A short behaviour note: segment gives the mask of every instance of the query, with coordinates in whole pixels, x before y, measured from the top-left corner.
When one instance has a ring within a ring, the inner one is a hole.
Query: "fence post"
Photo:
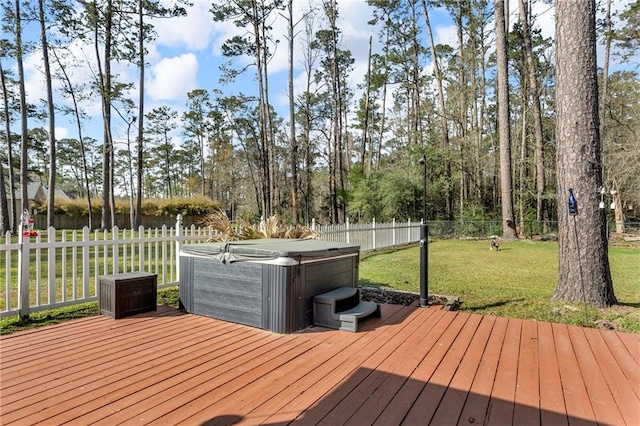
[[[392,245],[395,246],[396,244],[396,221],[394,217],[392,220]]]
[[[375,218],[373,218],[372,223],[372,249],[375,250],[376,248],[376,223]]]
[[[83,298],[90,297],[90,249],[89,245],[90,237],[90,230],[86,225],[82,230],[82,272],[83,294]],[[96,288],[95,296],[98,296]]]
[[[346,223],[345,221],[346,229],[346,243],[349,244],[350,242],[349,224],[349,220],[350,219],[346,218]]]
[[[139,239],[138,248],[138,270],[141,271],[145,271],[144,261],[145,257],[144,248],[145,250],[144,243],[144,239],[145,237],[144,232],[144,228],[141,224],[138,229],[138,241]]]
[[[182,224],[183,218],[181,214],[176,215],[176,252],[175,256],[177,281],[180,282],[180,254],[182,243],[183,233],[183,229]]]
[[[112,239],[113,243],[111,247],[112,247],[112,268],[113,274],[119,274],[119,242],[118,244],[119,236],[119,229],[117,225],[112,227]],[[108,246],[104,248],[108,250]]]
[[[162,284],[167,283],[167,228],[164,224],[161,229],[162,241],[161,246],[161,250],[162,262],[161,260],[162,268],[161,266],[162,274]]]
[[[42,290],[41,285],[42,281],[41,272],[42,268],[41,253],[41,249],[35,249],[35,255],[36,267],[35,280],[36,286],[35,284],[36,300],[36,306],[40,306],[43,304],[42,299]],[[42,236],[40,233],[36,238],[36,243],[42,243]]]
[[[30,237],[28,231],[25,227],[25,223],[29,218],[28,210],[25,210],[21,216],[20,222],[22,225],[19,232],[18,268],[18,308],[20,320],[28,320],[29,316],[29,274],[30,252]]]

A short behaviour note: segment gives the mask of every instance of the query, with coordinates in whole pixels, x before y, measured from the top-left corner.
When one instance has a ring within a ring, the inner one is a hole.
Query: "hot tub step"
[[[314,296],[314,325],[353,332],[357,332],[358,320],[370,316],[380,317],[380,306],[376,303],[360,301],[360,296],[359,289],[352,287],[340,287],[329,292]]]

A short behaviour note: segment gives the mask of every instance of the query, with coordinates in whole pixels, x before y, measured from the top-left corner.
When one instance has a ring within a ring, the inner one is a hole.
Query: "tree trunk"
[[[459,133],[456,135],[459,142],[459,165],[460,187],[459,191],[460,213],[462,215],[464,211],[464,205],[469,196],[469,181],[467,169],[467,159],[466,150],[467,133],[469,125],[468,118],[467,70],[466,69],[467,64],[464,34],[464,27],[463,20],[465,13],[469,14],[468,5],[459,0],[456,3],[456,13],[455,15],[459,65],[458,70],[459,104],[459,114],[458,118],[459,126]],[[449,206],[447,207],[450,220],[453,218],[453,200],[447,202]]]
[[[262,57],[262,67],[263,79],[262,86],[264,107],[266,123],[265,126],[267,133],[266,139],[268,151],[268,172],[269,180],[268,191],[269,197],[268,201],[269,209],[269,216],[273,215],[276,204],[276,171],[275,150],[275,132],[269,95],[269,74],[268,70],[269,58],[269,51],[266,45],[268,39],[267,34],[269,28],[266,21],[267,17],[263,16],[260,22],[260,46]]]
[[[380,127],[376,149],[376,158],[375,162],[376,166],[376,171],[379,171],[381,160],[381,156],[383,144],[386,122],[387,89],[389,76],[388,55],[385,54],[383,58],[383,70],[384,80],[382,89],[381,102],[382,100],[381,108]],[[388,51],[389,41],[389,32],[388,28],[385,32],[385,52]]]
[[[4,167],[1,160],[0,162],[0,236],[4,236],[6,232],[10,230],[9,213],[8,207],[7,196],[5,186],[4,171]]]
[[[453,194],[452,173],[451,162],[448,155],[449,145],[449,133],[445,100],[444,91],[438,58],[436,52],[427,7],[426,0],[422,0],[422,5],[424,12],[424,18],[430,45],[434,70],[434,74],[438,96],[439,111],[440,115],[439,119],[439,123],[441,130],[441,148],[443,152],[447,152],[445,163],[445,176],[446,196],[446,213],[448,221],[453,219]],[[462,45],[459,50],[462,51]]]
[[[530,17],[527,6],[524,0],[519,0],[519,6],[523,35],[523,44],[528,78],[530,89],[531,102],[534,122],[535,146],[536,176],[536,218],[537,222],[544,221],[544,229],[546,233],[548,218],[546,214],[546,202],[544,195],[546,188],[544,162],[544,151],[542,121],[542,117],[540,101],[540,93],[538,85],[537,72],[533,55],[529,22]]]
[[[527,151],[526,112],[526,105],[523,104],[521,121],[522,127],[520,151],[518,192],[519,192],[518,205],[519,212],[518,216],[519,228],[522,233],[525,228],[525,197],[526,191],[525,187],[526,173],[526,163],[527,159],[526,155]],[[526,95],[524,92],[522,99],[526,99]]]
[[[367,153],[367,147],[369,138],[369,122],[370,106],[371,84],[371,63],[372,41],[372,35],[369,38],[368,56],[366,80],[365,102],[364,109],[364,119],[362,141],[361,163],[362,171],[366,177],[370,177],[372,166],[372,159],[373,153],[371,148]]]
[[[601,98],[601,107],[605,107],[599,109],[600,113],[600,137],[602,141],[606,140],[605,120],[603,118],[603,114],[607,104],[608,104],[608,77],[611,46],[612,39],[611,16],[611,0],[607,0],[607,4],[605,16],[605,29],[604,27],[605,35],[605,46],[603,62],[602,83],[600,92]]]
[[[272,174],[270,161],[271,157],[271,142],[268,137],[270,133],[268,116],[269,112],[265,97],[265,84],[264,79],[266,71],[266,64],[263,63],[263,50],[261,24],[259,20],[257,0],[252,0],[251,4],[252,8],[252,20],[254,35],[254,43],[257,72],[257,79],[259,95],[259,101],[260,139],[261,143],[260,148],[262,180],[262,215],[266,218],[272,214],[272,207],[271,203],[273,196],[270,190],[272,186],[271,180]]]
[[[99,36],[99,27],[100,23],[98,13],[98,6],[96,1],[94,1],[94,8],[96,13],[94,26],[94,46],[97,61],[99,85],[101,100],[103,124],[103,151],[102,156],[103,162],[102,169],[103,191],[102,189],[101,226],[102,229],[111,229],[113,225],[111,204],[112,200],[111,194],[112,190],[111,184],[112,180],[111,166],[112,150],[110,125],[111,107],[111,79],[110,72],[111,50],[111,32],[112,10],[111,0],[108,0],[106,7],[105,20],[104,67],[103,71],[100,55]]]
[[[558,216],[559,236],[559,275],[557,288],[553,296],[554,300],[582,302],[601,307],[616,303],[609,267],[605,215],[599,208],[599,190],[602,185],[601,152],[599,130],[595,24],[596,7],[594,0],[556,0],[556,115]],[[578,210],[571,211],[567,200],[571,191],[575,195]]]
[[[417,8],[420,7],[416,4],[409,3],[412,15],[410,20],[411,24],[411,29],[409,33],[411,37],[410,47],[411,51],[410,72],[410,93],[411,105],[410,120],[411,124],[410,126],[411,138],[417,145],[424,146],[425,142],[425,138],[423,137],[422,124],[421,89],[420,80],[421,80],[420,57],[421,42],[417,38],[419,32],[417,29]]]
[[[82,162],[84,189],[86,193],[87,200],[88,220],[88,228],[93,230],[92,207],[89,174],[89,168],[87,162],[87,155],[82,130],[81,115],[75,90],[65,67],[54,49],[52,52],[55,58],[62,77],[67,87],[68,94],[71,98],[73,106],[73,110],[75,122],[77,128],[80,151]]]
[[[342,182],[341,178],[342,174],[342,104],[341,93],[339,80],[340,76],[338,63],[337,34],[337,4],[335,0],[331,0],[330,5],[326,9],[327,16],[331,33],[331,49],[330,53],[331,69],[330,71],[331,75],[332,113],[332,132],[331,136],[333,146],[329,155],[330,160],[333,164],[330,167],[330,181],[331,201],[332,223],[340,223],[340,209],[338,193],[338,185]]]
[[[16,201],[16,197],[14,181],[13,162],[11,134],[11,123],[9,107],[9,101],[5,74],[0,61],[0,78],[3,94],[3,104],[5,131],[7,140],[8,154],[7,160],[8,164],[9,196],[11,200],[12,211],[8,212],[8,205],[4,181],[4,172],[1,168],[1,161],[0,164],[0,174],[2,174],[0,185],[0,205],[3,212],[7,212],[2,214],[2,224],[3,234],[10,229],[14,234],[17,230],[17,217],[15,205]],[[4,198],[1,197],[4,192]]]
[[[504,4],[504,0],[495,0],[496,36],[496,45],[498,69],[497,84],[499,120],[500,154],[501,198],[502,205],[503,239],[508,240],[513,240],[518,238],[515,225],[512,194],[511,153],[509,96],[506,29]]]
[[[20,171],[21,193],[22,205],[21,211],[25,210],[29,211],[29,204],[27,187],[28,185],[28,151],[27,147],[28,143],[28,114],[26,101],[25,80],[23,61],[22,31],[21,24],[20,0],[15,0],[15,42],[16,56],[19,78],[19,98],[21,118],[21,146]]]
[[[135,192],[135,188],[133,172],[132,168],[133,162],[133,158],[132,153],[130,131],[131,133],[131,127],[136,119],[136,118],[132,116],[131,121],[127,121],[127,155],[129,163],[129,181],[130,191],[129,202],[130,210],[129,214],[130,218],[130,225],[132,230],[138,228],[137,222],[136,205],[134,205]]]
[[[45,82],[47,94],[48,127],[49,147],[49,166],[50,170],[48,183],[47,224],[48,227],[53,226],[55,205],[56,165],[56,149],[55,126],[55,114],[53,100],[52,80],[49,56],[49,48],[47,38],[44,7],[44,0],[39,0],[38,3],[41,38],[45,76]]]
[[[291,154],[291,198],[292,220],[294,225],[299,224],[298,189],[298,145],[296,137],[295,108],[294,83],[294,42],[295,36],[294,32],[293,11],[293,0],[289,0],[288,5],[288,9],[289,15],[288,20],[289,42],[289,61],[288,78],[289,100],[290,132]]]
[[[136,200],[134,222],[135,229],[138,229],[142,223],[142,215],[141,211],[142,207],[143,167],[144,117],[144,90],[145,68],[144,45],[144,25],[143,0],[138,0],[139,37],[138,42],[138,48],[140,60],[139,68],[139,86],[138,125],[137,148],[136,181]]]

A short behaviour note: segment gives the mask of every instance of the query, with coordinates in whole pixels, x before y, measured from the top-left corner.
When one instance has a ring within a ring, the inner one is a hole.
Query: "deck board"
[[[526,321],[522,323],[519,353],[518,365],[523,367],[518,367],[514,404],[513,423],[524,426],[540,426],[540,406],[539,371],[538,335],[536,322]]]
[[[325,420],[324,424],[340,424],[343,420],[347,420],[346,424],[372,424],[379,416],[393,397],[404,384],[422,360],[424,355],[422,351],[412,351],[411,349],[420,345],[427,336],[432,323],[429,319],[419,319],[421,326],[405,338],[401,346],[373,371],[368,376],[357,388],[341,401],[339,405]],[[433,311],[424,311],[423,313],[433,314]]]
[[[483,316],[474,336],[469,345],[458,367],[432,420],[433,424],[455,424],[458,420],[466,401],[481,359],[484,352],[495,321],[495,317]]]
[[[466,351],[474,335],[481,320],[479,316],[463,314],[458,316],[463,321],[458,332],[450,342],[446,340],[444,345],[437,347],[437,351],[433,351],[432,358],[436,359],[442,354],[442,359],[426,382],[421,392],[406,416],[404,421],[410,424],[419,424],[423,418],[425,422],[430,422],[438,407],[461,361],[462,357]],[[445,350],[446,347],[446,352],[442,353],[441,350]]]
[[[319,424],[335,425],[347,423],[366,424],[372,423],[379,415],[378,408],[386,406],[389,396],[393,396],[404,380],[411,372],[419,360],[412,353],[408,353],[402,350],[404,347],[417,345],[425,335],[426,327],[421,327],[412,330],[397,335],[400,344],[395,351],[386,353],[386,358],[378,365],[365,365],[367,375],[363,374],[363,380],[352,390],[345,388],[344,392],[350,391],[343,398],[333,397],[339,399],[338,403]],[[309,417],[304,420],[311,422]]]
[[[633,357],[637,365],[640,367],[640,335],[634,334],[621,334],[617,336],[622,340],[624,344],[627,348],[629,352]]]
[[[617,363],[607,362],[613,355],[603,339],[602,333],[597,330],[584,330],[592,352],[595,358],[595,362],[602,370],[602,377],[608,385],[614,401],[620,403],[616,405],[627,424],[633,424],[637,419],[640,412],[640,400],[638,400],[636,392],[640,386],[631,387],[622,370]]]
[[[379,425],[390,424],[400,424],[404,419],[407,414],[422,391],[426,382],[439,362],[441,357],[437,354],[446,352],[447,341],[443,341],[439,351],[437,346],[441,338],[447,337],[446,331],[450,330],[449,338],[459,331],[459,324],[465,320],[465,317],[441,316],[438,315],[433,319],[437,321],[431,328],[425,338],[417,348],[419,347],[424,356],[414,371],[405,382],[401,388],[394,396],[381,415],[374,423]],[[452,322],[457,319],[458,327]]]
[[[330,420],[339,421],[335,414],[340,412],[344,406],[343,401],[348,398],[353,391],[357,389],[360,393],[364,387],[359,385],[379,366],[401,346],[406,338],[406,333],[410,332],[421,324],[420,315],[415,315],[404,327],[394,330],[386,330],[389,335],[375,351],[373,345],[370,352],[358,352],[354,358],[344,362],[342,366],[342,382],[338,387],[315,402],[307,411],[303,412],[304,417],[298,419],[304,424],[317,424],[326,418],[330,425]],[[358,393],[354,393],[353,398],[359,399],[363,396]]]
[[[563,324],[553,324],[554,334],[554,342],[555,342],[561,381],[566,408],[568,413],[575,413],[576,418],[569,422],[570,424],[589,425],[597,424],[595,414],[592,407],[592,402],[590,398],[578,363],[578,359],[582,354],[576,354],[570,336],[568,326]]]
[[[458,422],[459,425],[467,425],[473,423],[483,425],[488,416],[488,410],[490,398],[494,383],[500,355],[502,349],[507,327],[508,320],[505,318],[496,318],[494,325],[485,350],[478,366],[474,380],[471,385],[470,391]]]
[[[171,398],[173,393],[192,380],[205,378],[199,374],[203,374],[211,367],[209,363],[223,360],[246,351],[251,351],[264,345],[268,349],[278,344],[258,334],[248,333],[237,334],[233,332],[230,337],[219,342],[219,349],[211,351],[209,341],[204,341],[190,349],[180,350],[175,356],[160,367],[153,366],[153,374],[142,372],[127,379],[125,386],[112,390],[111,397],[115,402],[105,405],[85,414],[82,419],[89,424],[112,424],[116,421],[124,421],[130,419],[140,407],[152,406],[153,402],[158,395],[163,395],[167,398]]]
[[[511,424],[513,419],[514,405],[518,367],[519,355],[517,350],[520,346],[520,342],[522,321],[512,320],[508,320],[505,337],[499,359],[493,388],[491,394],[488,411],[487,424],[492,425]]]
[[[357,333],[355,337],[351,334],[344,333],[348,338],[346,347],[336,347],[334,351],[325,353],[326,360],[320,365],[314,367],[276,396],[272,397],[248,413],[240,423],[248,424],[261,422],[276,423],[284,421],[291,416],[297,417],[308,408],[308,401],[318,401],[334,387],[338,385],[340,381],[349,371],[348,360],[357,361],[362,347],[375,346],[383,339],[389,338],[387,334],[367,333]],[[398,306],[383,305],[382,318],[393,318],[404,319],[406,311],[400,310]],[[364,322],[363,331],[372,330],[369,326],[382,321],[375,319]],[[329,333],[336,333],[334,330]]]
[[[181,312],[168,308],[116,320],[101,315],[0,337],[0,423],[4,425],[61,424],[84,425],[147,424],[167,425],[226,424],[322,424],[326,425],[499,424],[529,425],[585,424],[640,425],[640,341],[636,335],[539,322],[422,308],[382,305],[382,318],[365,319],[356,333],[312,327],[287,336]]]
[[[548,323],[538,323],[537,332],[538,332],[539,364],[539,392],[540,418],[541,424],[545,424],[562,426],[568,424],[568,419],[566,415],[566,407],[564,399],[562,384],[554,339],[552,324]]]
[[[590,347],[583,328],[572,326],[568,328],[572,344],[575,352],[581,354],[577,358],[579,368],[587,390],[596,419],[599,424],[623,424],[624,420],[608,386],[601,386],[601,384],[607,382],[601,369]]]
[[[105,376],[117,381],[123,379],[135,377],[131,368],[123,369],[122,366],[129,363],[144,361],[145,370],[162,365],[175,355],[167,350],[174,345],[175,340],[170,334],[180,332],[183,323],[177,322],[174,329],[161,328],[159,332],[167,335],[148,341],[140,339],[128,340],[131,344],[127,347],[117,346],[117,350],[106,348],[99,352],[85,351],[84,346],[95,346],[97,342],[88,340],[85,345],[81,345],[68,351],[82,354],[80,359],[75,355],[68,359],[60,358],[54,365],[54,369],[47,366],[40,366],[42,373],[39,377],[33,377],[28,381],[18,378],[12,380],[15,384],[12,392],[2,404],[6,404],[18,401],[21,405],[36,404],[41,408],[48,404],[55,405],[64,402],[65,393],[59,389],[67,390],[69,399],[75,397],[73,389],[81,386],[86,392],[103,385],[95,379]],[[198,338],[208,339],[211,332],[207,322],[202,322],[200,333],[193,331],[194,346]],[[154,359],[163,354],[162,349],[166,349],[165,356],[159,359]],[[197,330],[196,325],[192,323],[192,330]],[[143,370],[134,373],[144,374]],[[33,393],[34,387],[39,392]],[[152,345],[154,350],[150,351]]]

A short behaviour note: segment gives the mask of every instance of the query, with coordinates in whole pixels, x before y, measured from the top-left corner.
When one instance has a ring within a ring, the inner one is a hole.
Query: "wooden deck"
[[[560,425],[565,424],[640,425],[640,336],[571,326],[443,311],[434,307],[426,309],[384,304],[382,319],[366,319],[357,334],[314,327],[296,334],[282,335],[162,308],[152,313],[116,320],[102,316],[86,318],[0,338],[1,352],[0,422],[4,425],[63,424],[81,425],[152,424],[183,425],[246,424],[401,425],[479,425]]]

